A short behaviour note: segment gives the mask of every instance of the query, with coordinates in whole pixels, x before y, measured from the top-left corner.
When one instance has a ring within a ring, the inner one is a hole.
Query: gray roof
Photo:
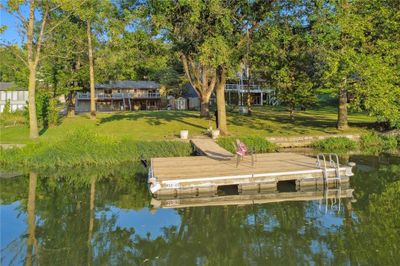
[[[0,82],[0,91],[5,91],[12,87],[14,84],[13,82]]]
[[[158,89],[161,85],[154,81],[136,81],[126,80],[124,81],[111,81],[108,83],[100,84],[96,84],[95,87],[97,89],[130,89],[134,88],[143,89]]]
[[[194,98],[199,97],[197,93],[193,87],[190,83],[188,83],[184,86],[183,90],[183,94],[182,96],[186,98]]]

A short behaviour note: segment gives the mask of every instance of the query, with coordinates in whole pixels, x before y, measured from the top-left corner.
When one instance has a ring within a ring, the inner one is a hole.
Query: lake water
[[[0,179],[1,193],[1,265],[229,265],[387,265],[400,265],[400,157],[386,155],[376,156],[353,155],[347,159],[357,163],[350,185],[355,197],[333,201],[318,200],[225,206],[207,206],[165,209],[152,207],[143,174],[133,173],[129,166],[114,169],[98,169],[94,171],[57,174],[38,174],[32,173],[18,177]]]

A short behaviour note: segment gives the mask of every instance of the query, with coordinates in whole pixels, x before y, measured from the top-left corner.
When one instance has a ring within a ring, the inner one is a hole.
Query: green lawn
[[[87,114],[81,115],[71,118],[64,118],[60,125],[46,130],[42,129],[40,138],[44,140],[54,140],[62,138],[67,132],[79,128],[87,128],[92,129],[101,134],[123,137],[140,140],[159,140],[176,138],[180,130],[187,129],[191,136],[204,134],[209,126],[215,127],[215,120],[206,120],[199,118],[199,112],[193,111],[142,111],[138,112],[99,113],[96,121],[92,121]],[[321,135],[341,133],[335,127],[337,114],[336,107],[325,107],[296,113],[296,121],[291,121],[288,114],[284,109],[268,107],[255,108],[252,116],[245,116],[233,112],[228,114],[228,128],[231,135],[238,136],[252,135],[267,136]],[[14,127],[1,127],[1,143],[27,143],[29,131],[26,126],[19,125]],[[349,114],[350,129],[344,133],[363,133],[373,126],[374,119],[364,114]]]

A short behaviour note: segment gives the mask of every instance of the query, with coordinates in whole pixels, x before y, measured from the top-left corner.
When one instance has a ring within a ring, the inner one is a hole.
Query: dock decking
[[[254,165],[252,165],[250,156],[245,156],[237,167],[235,158],[231,158],[216,159],[215,157],[203,156],[164,158],[153,158],[150,165],[149,178],[150,188],[153,194],[158,195],[166,194],[179,195],[187,193],[192,194],[197,194],[213,192],[217,191],[218,186],[237,185],[240,190],[249,190],[254,189],[261,190],[267,188],[276,187],[278,182],[285,181],[295,181],[297,186],[316,185],[324,183],[324,170],[316,166],[316,159],[311,157],[292,153],[270,153],[268,154],[257,154]],[[329,177],[335,177],[340,173],[340,182],[346,182],[352,174],[350,166],[340,166],[338,174],[336,168],[327,166],[325,174]]]
[[[234,155],[228,151],[219,146],[214,140],[210,139],[203,138],[199,138],[197,139],[191,139],[191,143],[192,143],[197,152],[208,157],[219,160],[227,160],[231,159]]]

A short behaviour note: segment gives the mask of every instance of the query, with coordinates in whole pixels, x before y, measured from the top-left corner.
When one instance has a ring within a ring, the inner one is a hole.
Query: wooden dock
[[[308,190],[292,192],[280,192],[273,190],[265,192],[251,191],[245,191],[238,195],[232,195],[222,196],[210,195],[201,197],[197,196],[179,198],[163,196],[156,198],[152,198],[151,203],[152,208],[181,208],[192,207],[215,206],[240,205],[262,204],[293,201],[318,201],[325,200],[325,202],[335,200],[339,202],[342,199],[352,199],[354,190],[349,188],[347,185],[336,189],[332,189],[316,188],[312,187]]]
[[[230,160],[234,155],[228,151],[219,146],[214,140],[207,138],[199,138],[195,139],[191,139],[191,142],[195,149],[200,155],[204,155],[210,158],[220,160]]]
[[[349,176],[353,175],[351,171],[351,166],[341,166],[337,168],[331,166],[327,166],[326,170],[316,166],[316,158],[292,153],[271,153],[267,154],[257,154],[254,165],[252,165],[250,156],[246,156],[237,167],[236,158],[230,157],[217,158],[213,156],[200,156],[165,158],[152,158],[149,173],[150,190],[154,196],[165,195],[173,195],[177,196],[187,194],[193,194],[198,195],[206,193],[216,193],[218,187],[231,185],[238,186],[239,191],[250,190],[261,190],[271,188],[276,188],[279,182],[294,182],[298,187],[319,185],[324,184],[324,176],[331,178],[336,177],[340,174],[340,182],[349,182]],[[210,153],[208,149],[204,147],[204,154]],[[214,150],[210,149],[211,155],[215,155]]]

